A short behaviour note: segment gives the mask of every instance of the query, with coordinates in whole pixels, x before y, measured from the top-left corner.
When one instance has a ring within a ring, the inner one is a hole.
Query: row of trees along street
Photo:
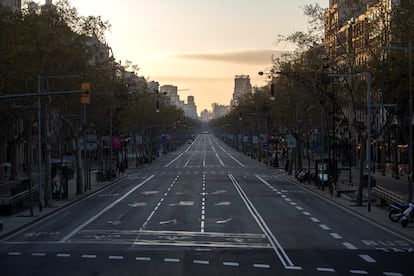
[[[297,142],[297,147],[292,149],[288,171],[292,174],[292,166],[301,171],[303,156],[309,160],[328,159],[342,165],[341,170],[350,171],[351,166],[360,168],[358,204],[362,205],[362,192],[367,162],[367,83],[366,72],[372,76],[371,87],[371,103],[379,106],[372,109],[371,123],[372,133],[370,144],[373,150],[372,159],[384,174],[386,163],[393,163],[395,173],[398,174],[398,163],[407,163],[407,158],[402,158],[404,150],[406,156],[412,153],[398,147],[409,143],[410,120],[409,116],[410,74],[410,60],[406,51],[387,51],[381,49],[381,45],[414,45],[414,33],[412,29],[414,22],[414,1],[405,1],[403,5],[364,21],[362,26],[356,26],[354,22],[348,22],[348,27],[358,31],[364,30],[362,44],[348,37],[338,36],[334,50],[327,48],[325,28],[328,23],[324,21],[325,10],[318,5],[304,5],[303,10],[309,22],[309,30],[302,32],[295,32],[287,36],[278,36],[277,43],[294,43],[297,50],[272,58],[273,66],[263,73],[268,77],[269,85],[257,88],[252,95],[247,95],[239,101],[239,105],[233,107],[227,116],[214,120],[211,124],[217,133],[226,139],[228,143],[259,159],[269,157],[271,148],[264,144],[273,143],[281,152],[285,148],[287,135],[293,136]],[[268,139],[254,145],[252,137],[258,137],[262,134]],[[366,58],[362,62],[356,58],[362,53]],[[412,185],[408,185],[410,201],[412,198]],[[333,177],[337,177],[338,170],[334,164]]]
[[[149,135],[156,136],[167,134],[174,138],[174,146],[193,129],[197,127],[196,122],[184,117],[182,111],[168,105],[165,96],[157,94],[158,88],[151,90],[146,79],[137,77],[138,67],[128,62],[124,66],[115,60],[110,47],[105,41],[104,33],[110,28],[109,22],[105,22],[98,16],[80,16],[67,0],[60,0],[54,5],[40,6],[31,2],[22,12],[13,12],[0,6],[0,98],[0,123],[2,127],[0,134],[0,164],[11,163],[10,180],[16,178],[19,168],[23,168],[26,176],[32,176],[36,171],[38,150],[37,143],[41,138],[41,163],[45,164],[44,190],[44,203],[48,205],[51,199],[50,183],[52,158],[60,159],[64,155],[76,156],[76,193],[83,193],[86,186],[83,169],[81,139],[85,135],[96,135],[99,142],[101,137],[111,135],[125,137],[133,144],[135,140],[135,135]],[[90,104],[81,104],[79,95],[58,94],[41,97],[41,137],[37,134],[37,97],[18,97],[26,94],[81,90],[81,83],[90,83]],[[93,156],[109,158],[110,154],[102,148],[98,141],[98,148]],[[156,150],[149,144],[146,148],[151,155]],[[0,181],[4,180],[3,169],[0,169]],[[114,157],[119,155],[114,151]]]

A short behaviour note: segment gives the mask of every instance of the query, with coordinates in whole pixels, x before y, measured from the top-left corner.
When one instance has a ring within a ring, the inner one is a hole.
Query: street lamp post
[[[408,197],[408,201],[412,201],[413,197],[413,179],[412,181],[413,173],[413,105],[412,84],[412,52],[414,49],[410,43],[408,47],[394,46],[381,46],[381,50],[384,50],[408,51],[409,55],[409,137],[408,150],[409,154],[408,167],[408,193],[409,191]]]

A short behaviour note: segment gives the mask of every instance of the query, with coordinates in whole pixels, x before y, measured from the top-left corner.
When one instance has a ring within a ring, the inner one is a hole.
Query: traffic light
[[[81,94],[81,104],[90,104],[90,83],[81,83],[81,90],[83,90],[83,92]]]

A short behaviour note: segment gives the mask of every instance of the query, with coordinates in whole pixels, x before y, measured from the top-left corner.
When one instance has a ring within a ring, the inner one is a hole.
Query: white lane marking
[[[44,257],[46,254],[47,253],[32,253],[32,256]]]
[[[206,176],[204,172],[203,174],[203,191],[201,199],[201,215],[200,228],[200,232],[203,233],[204,233],[205,229],[205,222],[206,216],[205,218],[206,210],[206,192],[205,194],[206,186]]]
[[[151,258],[149,257],[136,257],[135,259],[138,261],[151,261]]]
[[[171,262],[176,263],[180,262],[180,259],[172,258],[166,258],[165,257],[164,262]]]
[[[191,161],[194,155],[194,152],[193,154],[184,165],[183,168],[186,168]]]
[[[305,210],[301,207],[299,206],[296,206],[296,209],[301,211]]]
[[[321,222],[320,221],[320,220],[314,217],[309,218],[314,222],[317,223]]]
[[[152,175],[137,185],[122,196],[99,212],[93,216],[88,220],[82,224],[80,225],[67,235],[58,242],[62,243],[66,242],[68,240],[82,229],[88,225],[95,220],[104,213],[112,208],[117,204],[123,200],[136,190],[141,187],[146,183],[150,181],[156,175]]]
[[[307,216],[311,216],[312,215],[308,212],[305,211],[301,213]]]
[[[109,256],[108,259],[115,260],[122,260],[125,258],[122,256]]]
[[[330,235],[336,239],[342,239],[343,237],[337,233],[330,233]]]
[[[355,274],[363,275],[367,275],[369,273],[367,271],[361,270],[350,270],[350,273]]]
[[[56,253],[56,257],[62,257],[66,258],[71,257],[71,254],[62,253],[58,253],[57,255]]]
[[[183,154],[182,152],[181,154],[180,154],[174,159],[163,167],[167,168],[168,167],[181,157]],[[191,146],[190,147],[189,146],[185,152],[187,152]]]
[[[266,264],[253,264],[253,267],[256,268],[260,268],[269,269],[270,267],[270,265]]]
[[[232,155],[226,152],[228,156],[232,159],[242,167],[244,168],[247,167],[232,156]]]
[[[232,174],[228,174],[228,176],[251,214],[262,231],[266,236],[270,243],[274,251],[278,257],[285,269],[294,269],[301,270],[302,268],[298,266],[295,266],[281,245],[267,225],[266,223],[252,203],[235,178]],[[267,185],[271,185],[259,176],[255,175],[260,181]]]
[[[239,265],[239,263],[235,262],[223,262],[223,265],[226,266],[238,267]]]
[[[335,272],[335,269],[331,268],[318,267],[315,269],[319,272]]]
[[[369,263],[376,263],[377,261],[370,256],[368,255],[360,254],[362,255],[359,255],[363,260]]]
[[[82,255],[81,258],[91,259],[95,259],[96,257],[96,255],[94,255],[84,254],[86,255]]]
[[[324,230],[331,230],[331,228],[324,224],[320,224],[319,226]]]
[[[219,156],[218,153],[215,153],[216,158],[217,158],[220,163],[221,166],[224,167],[225,167],[225,165]]]
[[[357,247],[356,247],[350,243],[348,242],[343,242],[342,244],[347,248],[351,250],[357,250]]]
[[[9,252],[8,255],[11,256],[20,256],[23,254],[20,252]]]
[[[208,265],[209,263],[209,261],[203,260],[193,260],[194,265],[195,264],[199,264]]]

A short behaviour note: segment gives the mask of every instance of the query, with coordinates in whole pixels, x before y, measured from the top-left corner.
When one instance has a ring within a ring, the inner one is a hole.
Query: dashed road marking
[[[331,230],[329,226],[328,228],[328,226],[324,224],[320,224],[319,226],[324,230]]]
[[[331,268],[322,267],[318,267],[315,269],[319,272],[335,272],[335,269]]]
[[[367,271],[361,270],[350,270],[350,273],[354,274],[363,275],[367,275],[368,273]]]
[[[256,268],[269,269],[270,267],[270,265],[266,264],[253,264],[253,267]]]
[[[135,259],[138,261],[151,261],[151,258],[149,257],[136,257]]]
[[[180,259],[172,258],[165,258],[164,261],[165,262],[177,263],[180,262]]]
[[[47,254],[45,253],[41,252],[43,253],[32,253],[32,256],[43,257]]]
[[[82,258],[89,259],[94,259],[98,256],[94,255],[85,254],[81,256]]]
[[[376,263],[376,260],[372,258],[372,257],[368,255],[362,255],[364,254],[360,255],[359,255],[363,260],[369,263]]]
[[[194,265],[195,264],[199,264],[208,265],[209,263],[209,261],[205,260],[193,260]]]
[[[348,242],[343,242],[342,244],[347,248],[351,250],[357,250],[357,247],[356,247],[350,243]]]
[[[223,265],[226,266],[238,267],[239,265],[239,263],[237,262],[223,262]]]
[[[19,256],[23,254],[20,252],[9,252],[8,255],[11,256]]]
[[[71,254],[62,253],[58,253],[57,255],[56,253],[56,257],[61,257],[66,258],[71,257]]]
[[[115,260],[123,260],[124,257],[122,256],[108,256],[108,259]]]
[[[330,235],[336,239],[342,239],[343,237],[337,233],[330,233]]]
[[[320,220],[314,217],[309,218],[314,222],[317,223],[321,222],[320,221]]]

